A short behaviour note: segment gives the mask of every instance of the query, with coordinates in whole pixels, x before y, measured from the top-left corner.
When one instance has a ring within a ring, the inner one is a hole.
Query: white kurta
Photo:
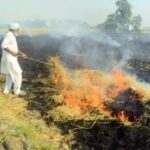
[[[6,74],[10,74],[14,80],[14,77],[15,79],[14,74],[18,74],[22,73],[22,70],[19,64],[16,56],[14,56],[5,50],[4,49],[4,48],[8,48],[12,50],[14,52],[18,52],[18,46],[16,41],[16,37],[14,35],[11,31],[9,31],[4,38],[4,40],[3,40],[1,45],[2,51],[1,67],[1,73]]]

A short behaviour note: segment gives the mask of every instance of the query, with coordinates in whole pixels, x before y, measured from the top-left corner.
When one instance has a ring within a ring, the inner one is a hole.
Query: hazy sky
[[[115,1],[117,0],[0,0],[0,23],[7,23],[17,21],[29,20],[40,19],[45,19],[49,20],[58,19],[69,19],[85,21],[89,23],[91,25],[95,25],[99,23],[101,23],[105,20],[107,15],[115,11]],[[135,15],[139,14],[142,16],[143,20],[143,26],[150,26],[150,0],[129,0],[132,6],[133,12]]]

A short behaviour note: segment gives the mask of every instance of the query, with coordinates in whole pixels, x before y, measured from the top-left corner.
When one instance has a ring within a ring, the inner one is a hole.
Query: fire
[[[96,107],[100,108],[103,107],[104,103],[104,98],[102,94],[101,95],[100,90],[98,87],[90,86],[91,87],[84,86],[80,86],[82,87],[78,87],[74,89],[68,89],[63,91],[64,96],[65,100],[65,104],[69,107],[77,106],[84,111],[88,111],[89,110]],[[92,93],[90,92],[91,90],[92,92]]]
[[[63,94],[64,98],[64,105],[71,108],[78,107],[84,114],[84,112],[88,112],[95,108],[100,111],[100,112],[108,115],[113,117],[112,114],[112,110],[108,108],[107,109],[106,103],[115,101],[115,98],[122,92],[126,90],[130,87],[132,87],[135,89],[139,92],[139,95],[142,95],[141,91],[146,91],[144,90],[146,89],[140,87],[140,84],[140,83],[122,71],[118,69],[116,69],[110,74],[105,73],[99,70],[82,69],[78,70],[68,70],[63,66],[58,58],[52,58],[49,63],[53,64],[53,66],[50,71],[51,72],[50,77],[51,83],[57,85],[61,85],[61,94]],[[124,111],[119,111],[117,117],[120,121],[126,121],[128,120],[128,116],[126,115]],[[135,87],[140,88],[140,90],[136,89],[137,88]],[[141,100],[143,98],[145,98],[141,96]]]
[[[108,95],[111,97],[115,97],[121,92],[125,90],[129,87],[129,81],[127,76],[120,70],[117,70],[117,69],[113,71],[112,76],[113,87],[115,87],[113,89],[109,89],[109,91]]]
[[[123,122],[128,120],[128,116],[126,115],[124,111],[120,111],[122,112],[119,112],[118,116],[117,116],[119,120]]]

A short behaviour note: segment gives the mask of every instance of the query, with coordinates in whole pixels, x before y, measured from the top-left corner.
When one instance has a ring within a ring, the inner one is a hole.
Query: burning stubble
[[[42,59],[46,59],[47,56],[52,55],[59,55],[63,61],[66,67],[64,68],[58,59],[58,63],[53,62],[51,69],[51,76],[50,78],[53,84],[60,88],[64,98],[64,102],[66,106],[71,107],[77,107],[84,112],[96,108],[101,112],[106,113],[111,116],[123,119],[120,120],[128,120],[128,114],[122,105],[122,103],[127,103],[124,99],[116,103],[115,102],[119,95],[125,91],[131,88],[134,92],[130,93],[132,98],[132,93],[142,95],[135,100],[148,100],[150,96],[149,95],[149,85],[142,82],[139,82],[135,75],[134,76],[128,73],[127,74],[126,66],[129,60],[136,57],[139,57],[140,52],[136,49],[137,43],[135,42],[141,38],[130,38],[124,39],[124,37],[111,37],[108,35],[101,32],[100,33],[96,33],[80,34],[76,36],[72,35],[71,36],[59,34],[53,35],[52,34],[48,35],[36,36],[30,37],[31,41],[29,43],[25,41],[26,37],[21,37],[24,38],[23,45],[23,49],[28,49],[32,56]],[[120,110],[115,113],[113,108],[108,107],[110,103],[112,105],[117,105],[114,110]],[[130,118],[137,118],[136,113]],[[40,46],[36,46],[38,42]],[[131,101],[133,100],[131,97]]]
[[[51,58],[49,62],[52,66],[50,69],[50,80],[52,85],[60,87],[60,92],[63,98],[63,105],[64,105],[70,108],[78,108],[80,112],[85,113],[90,112],[94,109],[108,116],[117,118],[122,121],[133,121],[145,112],[142,111],[139,115],[129,109],[127,106],[133,104],[133,107],[136,111],[139,107],[143,110],[142,102],[150,98],[150,96],[147,92],[147,89],[141,86],[139,82],[134,78],[128,75],[120,70],[115,70],[110,74],[104,72],[99,70],[86,69],[74,70],[69,70],[64,67],[59,59],[60,58]],[[122,93],[124,93],[124,97],[120,99]]]

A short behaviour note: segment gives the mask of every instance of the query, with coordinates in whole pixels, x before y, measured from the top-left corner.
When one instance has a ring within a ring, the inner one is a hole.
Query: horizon
[[[31,0],[23,0],[25,1],[13,0],[14,1],[6,0],[4,1],[0,0],[0,5],[4,7],[1,8],[1,13],[6,15],[2,16],[1,17],[1,22],[0,24],[8,24],[12,22],[21,22],[25,21],[42,20],[50,21],[51,20],[74,20],[76,21],[87,22],[90,26],[94,26],[102,23],[106,20],[107,16],[108,15],[114,12],[116,8],[115,4],[116,0],[95,0],[91,1],[87,0],[75,0],[77,1],[69,0],[45,0],[41,1]],[[149,12],[150,1],[146,0],[139,1],[135,0],[131,0],[128,2],[132,5],[132,9],[133,15],[141,15],[142,19],[143,19],[142,23],[142,27],[150,27],[150,17],[147,15],[150,11]]]

